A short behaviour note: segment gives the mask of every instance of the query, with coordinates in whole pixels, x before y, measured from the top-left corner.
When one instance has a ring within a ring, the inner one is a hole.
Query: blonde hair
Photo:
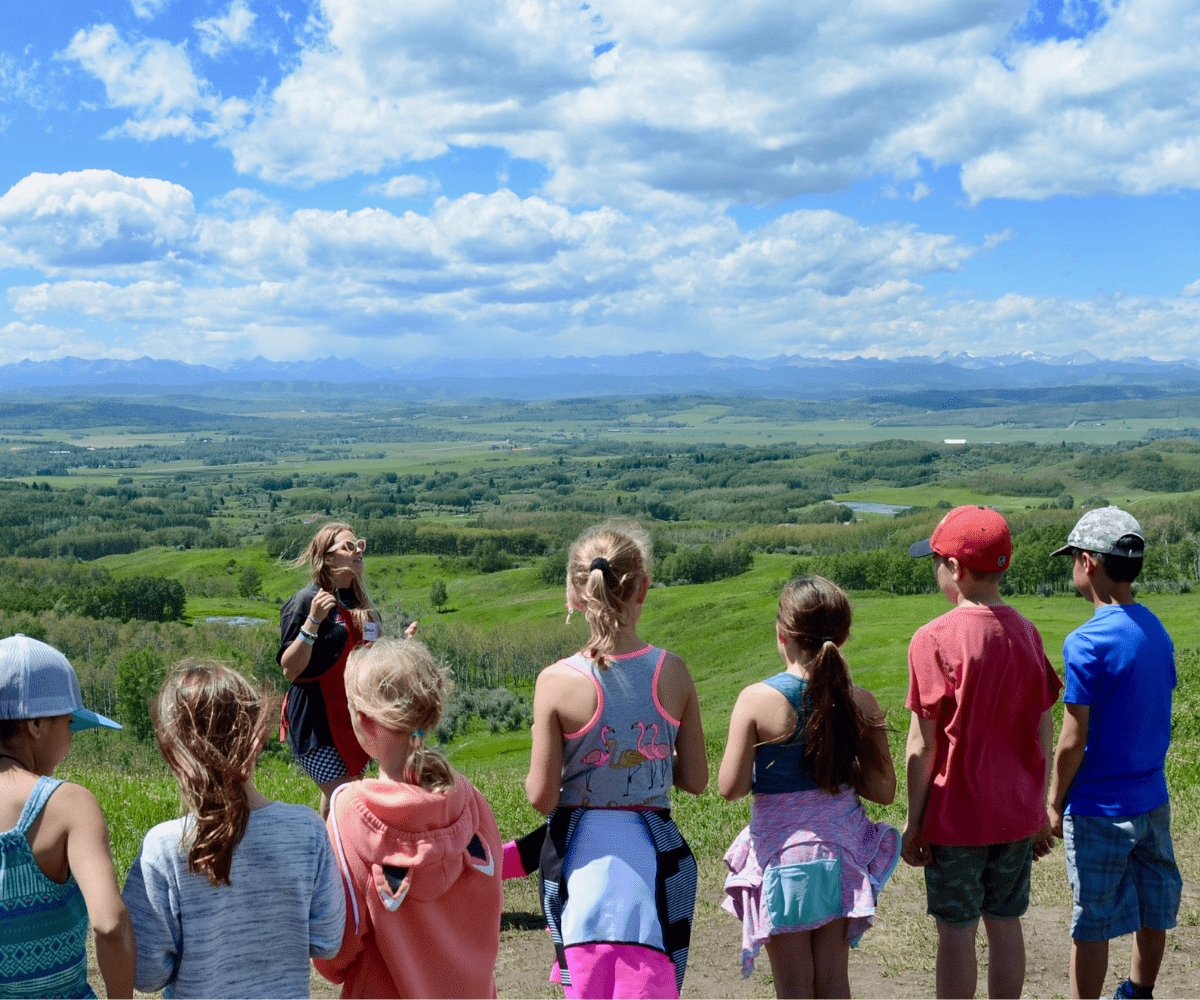
[[[840,648],[849,636],[852,609],[846,593],[832,581],[817,575],[789,580],[780,594],[777,629],[811,656],[805,702],[808,710],[804,730],[806,740],[805,757],[810,761],[815,782],[824,791],[833,795],[846,785],[862,788],[864,771],[877,771],[883,762],[872,731],[879,727],[865,717],[854,698],[849,668]]]
[[[591,638],[581,653],[604,670],[608,667],[607,657],[613,653],[616,632],[626,622],[630,607],[640,594],[643,583],[649,581],[653,565],[651,544],[647,534],[633,521],[609,521],[589,529],[574,542],[569,551],[567,568],[566,595],[568,607],[583,611],[591,629]]]
[[[347,531],[355,534],[354,530],[348,523],[334,521],[324,524],[319,528],[306,549],[291,565],[298,568],[307,565],[312,581],[325,590],[336,595],[338,587],[334,580],[332,567],[329,558],[329,551],[338,535]],[[380,617],[362,580],[354,575],[349,588],[355,596],[356,607],[346,609],[354,618],[360,630],[366,621],[380,622]]]
[[[349,656],[345,672],[346,693],[349,706],[401,737],[412,736],[405,766],[405,780],[431,791],[446,791],[455,785],[454,773],[443,751],[426,744],[423,736],[413,731],[429,731],[437,726],[452,685],[446,668],[436,661],[423,642],[412,639],[385,639],[368,646],[359,646]]]
[[[273,722],[272,699],[255,688],[240,673],[220,664],[186,659],[177,664],[160,689],[156,702],[155,735],[159,750],[177,780],[186,807],[195,821],[188,848],[188,870],[206,875],[211,885],[229,884],[233,852],[246,832],[250,810],[244,787],[266,742]]]

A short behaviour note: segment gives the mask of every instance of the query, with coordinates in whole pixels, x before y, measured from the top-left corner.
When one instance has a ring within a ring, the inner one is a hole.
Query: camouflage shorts
[[[931,845],[932,861],[925,869],[927,912],[951,926],[967,926],[976,923],[982,915],[1001,920],[1017,918],[1024,914],[1028,906],[1033,855],[1031,837],[1016,842],[979,846],[955,846]]]

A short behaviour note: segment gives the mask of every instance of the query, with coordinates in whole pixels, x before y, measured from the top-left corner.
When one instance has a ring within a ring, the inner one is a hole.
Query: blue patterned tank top
[[[609,657],[609,668],[601,672],[594,663],[578,653],[562,661],[590,679],[597,690],[597,709],[589,723],[576,733],[564,734],[564,763],[560,799],[562,806],[585,806],[607,808],[670,808],[669,791],[673,783],[672,755],[679,723],[663,710],[657,696],[658,680],[667,651],[649,646],[635,652]]]
[[[786,697],[797,715],[797,727],[784,742],[758,745],[755,752],[753,787],[754,794],[775,794],[812,790],[819,787],[814,780],[811,763],[805,759],[806,743],[804,729],[808,713],[805,696],[808,681],[784,671],[762,681]]]
[[[86,905],[73,874],[62,884],[50,880],[38,867],[27,837],[28,830],[61,780],[42,776],[33,787],[15,828],[0,834],[0,997],[96,997],[87,981],[86,941],[89,927]]]

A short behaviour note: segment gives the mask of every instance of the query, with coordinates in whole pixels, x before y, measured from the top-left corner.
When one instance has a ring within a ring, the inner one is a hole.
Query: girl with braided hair
[[[185,659],[166,680],[157,697],[155,735],[161,753],[178,782],[186,812],[184,817],[156,825],[148,832],[127,877],[122,895],[133,919],[137,942],[136,989],[177,997],[309,997],[309,959],[335,955],[342,940],[345,903],[332,850],[319,815],[308,807],[269,800],[255,788],[253,773],[278,709],[236,671],[221,665]]]
[[[872,924],[878,894],[899,858],[900,838],[894,827],[869,821],[859,797],[888,805],[894,798],[896,783],[882,711],[870,691],[853,686],[841,648],[849,635],[851,612],[848,596],[827,578],[813,576],[791,580],[782,590],[774,633],[785,670],[743,689],[733,709],[727,743],[719,771],[719,793],[729,801],[754,793],[751,821],[726,853],[725,907],[743,922],[742,969],[748,977],[761,946],[765,944],[778,997],[849,997],[848,950]]]
[[[669,815],[671,787],[699,795],[707,785],[708,768],[695,685],[682,659],[642,641],[636,630],[651,581],[650,541],[635,523],[610,522],[591,529],[574,542],[568,557],[566,595],[568,612],[582,611],[590,627],[590,639],[579,653],[543,669],[535,685],[532,756],[526,788],[532,806],[548,816],[540,860],[543,908],[557,952],[557,976],[567,997],[677,997],[684,975],[697,880],[695,859]]]

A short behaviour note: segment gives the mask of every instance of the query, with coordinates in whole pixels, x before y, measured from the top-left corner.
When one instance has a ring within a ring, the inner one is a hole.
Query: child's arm
[[[133,922],[138,952],[135,986],[145,992],[156,992],[173,982],[182,944],[182,928],[179,918],[178,901],[166,866],[159,863],[154,836],[151,832],[143,842],[142,846],[127,874],[122,896]],[[174,849],[178,850],[178,839],[176,835]]]
[[[68,817],[67,852],[68,866],[81,890],[95,936],[97,962],[109,998],[132,997],[137,955],[132,923],[120,893],[112,858],[108,827],[96,798],[85,788],[72,784],[63,784],[53,798],[56,808]]]
[[[902,838],[902,855],[908,864],[920,867],[928,865],[931,859],[929,847],[921,832],[922,826],[934,775],[936,760],[936,720],[922,718],[918,713],[913,712],[906,746],[907,816]]]
[[[752,791],[755,751],[759,741],[752,689],[746,688],[739,694],[731,715],[727,742],[719,768],[718,777],[718,790],[722,797],[728,801],[740,799]]]
[[[887,806],[894,800],[897,782],[889,745],[884,714],[873,694],[865,689],[854,687],[853,694],[856,704],[871,727],[870,735],[878,752],[878,767],[861,771],[861,783],[858,790],[861,797]]]
[[[674,786],[693,794],[700,795],[708,785],[709,768],[695,684],[684,661],[675,654],[667,653],[659,679],[658,698],[665,707],[683,706],[679,713],[680,724],[675,740],[672,764]]]
[[[319,829],[315,847],[318,853],[317,865],[309,916],[309,956],[318,959],[329,959],[336,956],[341,946],[346,924],[346,900],[339,867],[334,857],[332,847],[324,829]]]
[[[347,971],[363,951],[363,939],[371,932],[369,912],[363,899],[358,896],[356,884],[365,884],[370,870],[356,854],[346,849],[339,827],[339,803],[336,797],[331,801],[326,823],[326,831],[334,857],[344,903],[344,921],[336,954],[329,958],[313,958],[313,965],[322,977],[333,983],[344,983],[347,977]]]
[[[1053,745],[1053,712],[1049,708],[1044,711],[1039,723],[1038,738],[1044,760],[1050,762]],[[1049,854],[1053,848],[1053,839],[1052,824],[1047,812],[1047,819],[1038,832],[1033,835],[1032,842],[1032,847],[1035,858],[1040,858]],[[1047,786],[1050,778],[1050,767],[1048,762],[1047,769]]]
[[[1063,815],[1066,797],[1084,759],[1090,714],[1090,704],[1065,703],[1062,726],[1057,747],[1054,753],[1052,779],[1048,797],[1047,811],[1054,836],[1063,838]]]
[[[535,686],[530,767],[526,782],[526,790],[529,803],[540,813],[547,815],[558,805],[561,788],[563,761],[563,736],[557,708],[569,694],[570,676],[562,673],[569,668],[554,664],[541,670]]]

